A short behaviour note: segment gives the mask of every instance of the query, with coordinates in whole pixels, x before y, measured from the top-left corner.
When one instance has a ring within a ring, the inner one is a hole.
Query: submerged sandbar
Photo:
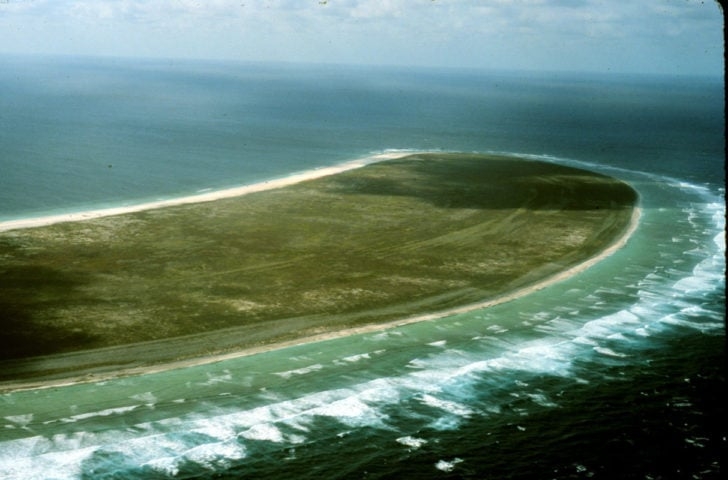
[[[74,377],[94,378],[245,353],[326,336],[435,317],[509,298],[583,267],[623,239],[635,219],[637,193],[625,183],[611,177],[551,163],[493,155],[428,153],[368,164],[354,164],[314,178],[305,176],[280,188],[251,190],[246,195],[49,225],[0,232],[0,389]]]

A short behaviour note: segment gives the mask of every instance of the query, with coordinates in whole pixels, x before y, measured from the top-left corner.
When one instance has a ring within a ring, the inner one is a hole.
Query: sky
[[[499,70],[521,70],[723,75],[723,14],[716,0],[205,0],[0,0],[0,54],[47,54],[226,60],[448,67]]]

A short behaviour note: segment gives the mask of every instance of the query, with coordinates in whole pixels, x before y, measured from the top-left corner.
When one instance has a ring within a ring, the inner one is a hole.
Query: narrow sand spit
[[[46,216],[0,222],[0,232],[19,229],[45,226],[59,223],[81,221],[167,207],[189,204],[207,202],[246,195],[252,193],[281,188],[309,180],[330,176],[378,162],[400,158],[423,152],[411,151],[386,151],[386,152],[354,160],[328,167],[323,167],[293,174],[282,178],[265,181],[247,185],[176,198],[134,205],[85,211],[81,212]]]

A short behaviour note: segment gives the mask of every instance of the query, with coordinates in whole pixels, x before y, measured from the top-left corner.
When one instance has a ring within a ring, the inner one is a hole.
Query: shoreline
[[[641,216],[641,209],[637,203],[633,208],[629,225],[615,242],[597,254],[579,263],[530,285],[489,300],[464,305],[450,309],[412,316],[382,323],[326,332],[289,341],[242,349],[234,352],[210,355],[170,362],[134,367],[101,373],[85,373],[60,379],[0,383],[0,394],[22,391],[64,387],[112,380],[133,376],[153,374],[177,369],[197,367],[292,347],[339,339],[351,336],[379,332],[425,321],[431,321],[490,307],[509,302],[563,281],[586,270],[615,253],[626,244],[638,227]],[[358,160],[325,169],[326,171],[337,170],[345,165],[347,170],[365,165]],[[384,154],[373,157],[378,159],[370,162],[397,158],[411,154]],[[287,186],[294,176],[301,181],[309,179],[308,175],[300,174],[280,180]],[[264,186],[272,182],[263,182]],[[326,173],[320,176],[334,173]]]
[[[338,174],[379,162],[401,158],[424,152],[420,151],[385,150],[384,152],[370,155],[330,166],[320,167],[292,174],[281,178],[277,178],[244,185],[174,198],[118,207],[103,208],[71,213],[50,215],[12,220],[0,221],[0,232],[53,225],[58,223],[75,222],[182,205],[210,202],[218,200],[243,196],[248,194],[281,188],[302,182]]]

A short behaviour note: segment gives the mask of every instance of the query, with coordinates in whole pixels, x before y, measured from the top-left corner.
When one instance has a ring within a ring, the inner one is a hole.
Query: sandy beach
[[[175,198],[126,206],[84,211],[82,212],[27,218],[0,222],[0,232],[28,228],[46,226],[60,223],[82,221],[174,206],[216,201],[222,199],[238,197],[252,193],[281,188],[305,181],[333,175],[359,168],[374,163],[403,157],[421,152],[409,151],[389,151],[341,163],[336,165],[309,170],[284,177],[241,186]]]

